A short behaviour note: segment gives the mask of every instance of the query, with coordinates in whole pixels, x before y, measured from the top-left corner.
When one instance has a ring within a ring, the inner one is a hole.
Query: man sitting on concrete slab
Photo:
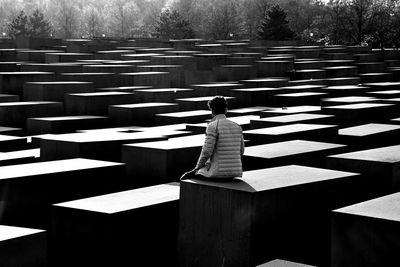
[[[227,102],[223,96],[216,96],[207,103],[214,117],[208,125],[206,131],[206,139],[196,166],[193,170],[187,172],[182,175],[181,180],[193,178],[209,178],[221,180],[229,180],[235,177],[242,177],[242,166],[241,157],[244,152],[244,141],[241,127],[237,124],[227,119],[225,115],[227,112]]]

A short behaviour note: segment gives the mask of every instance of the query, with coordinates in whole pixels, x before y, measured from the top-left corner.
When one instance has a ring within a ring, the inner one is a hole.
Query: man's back
[[[217,178],[220,177],[236,177],[242,175],[242,169],[241,156],[244,151],[242,128],[237,124],[225,118],[225,115],[217,115],[211,123],[210,121],[205,134],[215,136],[215,144],[212,155],[206,165],[206,167],[201,169],[198,173],[204,176]]]

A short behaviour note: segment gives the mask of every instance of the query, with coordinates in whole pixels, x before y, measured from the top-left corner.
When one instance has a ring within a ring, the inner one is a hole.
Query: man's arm
[[[209,124],[207,127],[206,132],[206,136],[205,141],[203,145],[202,150],[195,168],[195,170],[197,170],[203,167],[207,161],[212,155],[214,151],[215,145],[217,138],[217,134],[218,136],[217,130],[215,124]]]
[[[243,135],[242,133],[241,139],[240,154],[242,156],[243,156],[245,148],[244,144],[244,140]]]

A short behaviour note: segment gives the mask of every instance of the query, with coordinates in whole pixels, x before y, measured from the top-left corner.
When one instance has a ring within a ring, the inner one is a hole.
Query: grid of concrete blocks
[[[375,51],[368,47],[326,46],[265,46],[248,41],[162,40],[143,39],[124,41],[22,38],[15,46],[5,42],[0,43],[0,230],[0,266],[254,266],[400,266],[397,254],[400,248],[400,147],[400,50]],[[194,180],[179,181],[180,175],[194,167],[204,142],[204,133],[211,115],[206,102],[216,95],[225,96],[229,105],[228,118],[242,126],[246,147],[242,161],[244,173],[232,182],[218,182]]]

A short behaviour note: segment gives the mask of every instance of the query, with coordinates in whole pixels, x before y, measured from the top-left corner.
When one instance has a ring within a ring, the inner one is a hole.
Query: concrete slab
[[[250,124],[250,128],[253,129],[286,125],[294,123],[304,123],[327,124],[335,124],[335,116],[331,115],[316,114],[310,113],[297,113],[295,114],[278,116],[274,116],[262,118],[251,120]]]
[[[42,161],[59,159],[64,159],[81,157],[95,159],[120,161],[121,157],[121,150],[122,144],[155,141],[168,139],[166,137],[156,132],[135,132],[131,133],[125,132],[109,132],[106,136],[104,133],[94,132],[92,133],[78,133],[54,135],[46,135],[40,138],[41,158]],[[103,152],[107,150],[107,154]]]
[[[109,106],[109,115],[111,120],[117,124],[122,125],[131,125],[150,126],[154,126],[156,121],[156,114],[172,112],[177,112],[179,108],[178,104],[172,103],[151,102],[147,103],[133,104],[113,105]]]
[[[93,93],[88,93],[70,94],[66,95],[65,100],[66,115],[102,115],[100,116],[108,115],[108,110],[110,105],[124,104],[135,103],[134,93],[114,92],[97,92]]]
[[[347,128],[340,129],[338,138],[339,142],[349,145],[352,149],[365,149],[400,144],[398,137],[400,133],[400,125],[387,124],[375,123],[366,124]]]
[[[330,106],[322,107],[323,113],[328,114],[335,115],[337,122],[340,126],[352,126],[370,122],[380,122],[396,117],[396,114],[398,114],[398,110],[395,104],[369,103],[357,103],[353,104]]]
[[[328,167],[334,169],[352,171],[356,171],[362,174],[367,182],[373,185],[373,188],[369,188],[369,190],[373,190],[374,195],[388,193],[398,189],[400,185],[400,177],[398,169],[400,158],[400,145],[396,145],[394,146],[390,146],[358,151],[348,153],[329,156],[327,160]]]
[[[242,84],[222,83],[209,83],[207,84],[199,84],[191,85],[191,87],[194,91],[194,94],[199,97],[201,97],[215,95],[231,96],[231,91],[234,89],[239,89],[243,87],[243,85]]]
[[[190,97],[194,97],[194,90],[192,89],[180,88],[169,88],[153,89],[150,88],[146,89],[134,89],[135,97],[139,103],[142,102],[169,102],[171,103],[175,101],[175,99]]]
[[[119,189],[122,184],[125,166],[121,163],[99,161],[80,158],[73,159],[42,162],[5,166],[0,167],[0,186],[2,191],[8,194],[1,194],[1,200],[3,204],[3,210],[1,219],[1,223],[9,225],[17,225],[29,227],[39,227],[44,229],[48,228],[50,220],[50,204],[77,198],[87,197],[99,194],[109,193]]]
[[[344,97],[322,98],[321,102],[321,106],[329,106],[342,105],[349,104],[364,103],[377,102],[380,100],[376,98],[371,96],[346,96]]]
[[[65,95],[71,93],[85,93],[94,92],[94,86],[92,82],[66,81],[56,81],[54,82],[26,82],[23,87],[23,97],[24,101],[52,101],[65,102]]]
[[[298,124],[291,124],[287,125],[264,128],[249,130],[243,132],[244,138],[250,140],[252,145],[261,144],[265,144],[282,141],[287,141],[293,139],[301,139],[315,141],[329,141],[333,140],[337,137],[338,131],[338,127],[335,125],[309,124],[296,123]]]
[[[246,146],[245,153],[243,159],[243,167],[245,171],[263,168],[281,166],[291,164],[319,167],[326,167],[326,156],[338,153],[345,152],[347,146],[345,145],[311,141],[299,140],[292,140],[281,142],[255,146]]]
[[[320,105],[321,99],[328,96],[328,93],[314,92],[299,92],[299,93],[277,94],[274,96],[276,99],[276,103],[281,106],[289,106],[308,105]]]
[[[52,244],[51,257],[51,264],[59,266],[70,266],[79,263],[85,265],[123,265],[127,264],[152,265],[167,264],[175,267],[177,263],[176,244],[178,228],[178,217],[179,183],[171,183],[125,191],[70,201],[53,205],[53,211],[51,237]],[[154,214],[163,218],[161,225],[159,220],[154,220]]]
[[[295,106],[289,107],[275,108],[264,111],[261,112],[260,117],[262,118],[275,116],[286,115],[294,114],[299,113],[321,113],[321,107],[319,106],[315,106],[304,105],[300,106]]]
[[[30,118],[27,119],[27,132],[29,135],[50,134],[59,134],[64,133],[73,132],[77,130],[90,129],[107,126],[110,122],[108,117],[100,116],[80,115],[82,116],[70,116],[52,117]]]
[[[365,86],[351,85],[339,85],[337,86],[329,86],[323,89],[322,92],[326,92],[328,93],[330,97],[334,97],[353,96],[361,96],[366,94],[370,89],[370,88]]]
[[[249,88],[235,89],[231,90],[230,95],[236,97],[236,101],[239,106],[249,107],[253,106],[262,105],[276,106],[277,104],[274,97],[277,94],[285,92],[280,88],[269,88],[263,87],[261,88]]]
[[[331,266],[383,266],[396,265],[400,262],[395,255],[400,246],[398,237],[400,233],[399,229],[400,213],[399,205],[400,201],[400,194],[397,193],[338,209],[332,212],[332,234],[331,249],[332,253]]]
[[[160,113],[155,115],[155,121],[157,125],[167,125],[171,124],[188,123],[201,123],[213,116],[209,110],[195,110],[193,111],[186,111],[167,113]]]
[[[154,71],[150,72],[141,72],[121,73],[119,74],[120,86],[151,86],[154,88],[169,88],[171,84],[171,81],[168,72]]]
[[[33,148],[35,149],[20,150],[0,153],[0,166],[12,165],[28,163],[31,163],[39,161],[40,155],[40,149],[38,148]]]
[[[151,142],[147,142],[139,144],[128,144],[123,146],[122,155],[122,160],[127,166],[127,176],[131,178],[134,185],[140,186],[149,185],[174,181],[179,181],[180,176],[186,171],[193,169],[195,166],[205,139],[204,134],[186,136],[171,138],[165,141]]]
[[[19,266],[23,267],[34,266],[46,266],[47,249],[46,231],[42,230],[29,228],[10,226],[4,225],[0,225],[0,266]]]
[[[219,182],[196,180],[188,180],[181,182],[180,205],[180,220],[179,253],[181,264],[188,266],[218,266],[223,262],[230,266],[254,266],[279,257],[294,261],[317,265],[329,264],[330,254],[329,248],[330,238],[330,210],[335,207],[342,207],[344,203],[352,203],[352,192],[356,187],[360,176],[352,173],[293,165],[244,172],[243,177],[232,182]]]
[[[25,102],[14,102],[0,103],[0,125],[15,127],[26,128],[26,122],[27,118],[32,117],[37,117],[46,116],[50,114],[57,116],[58,115],[62,115],[63,110],[63,106],[61,102],[41,101],[27,101]]]
[[[22,95],[23,87],[25,82],[40,81],[54,81],[55,77],[54,73],[50,72],[45,72],[34,71],[30,72],[0,72],[0,94],[9,94]]]

